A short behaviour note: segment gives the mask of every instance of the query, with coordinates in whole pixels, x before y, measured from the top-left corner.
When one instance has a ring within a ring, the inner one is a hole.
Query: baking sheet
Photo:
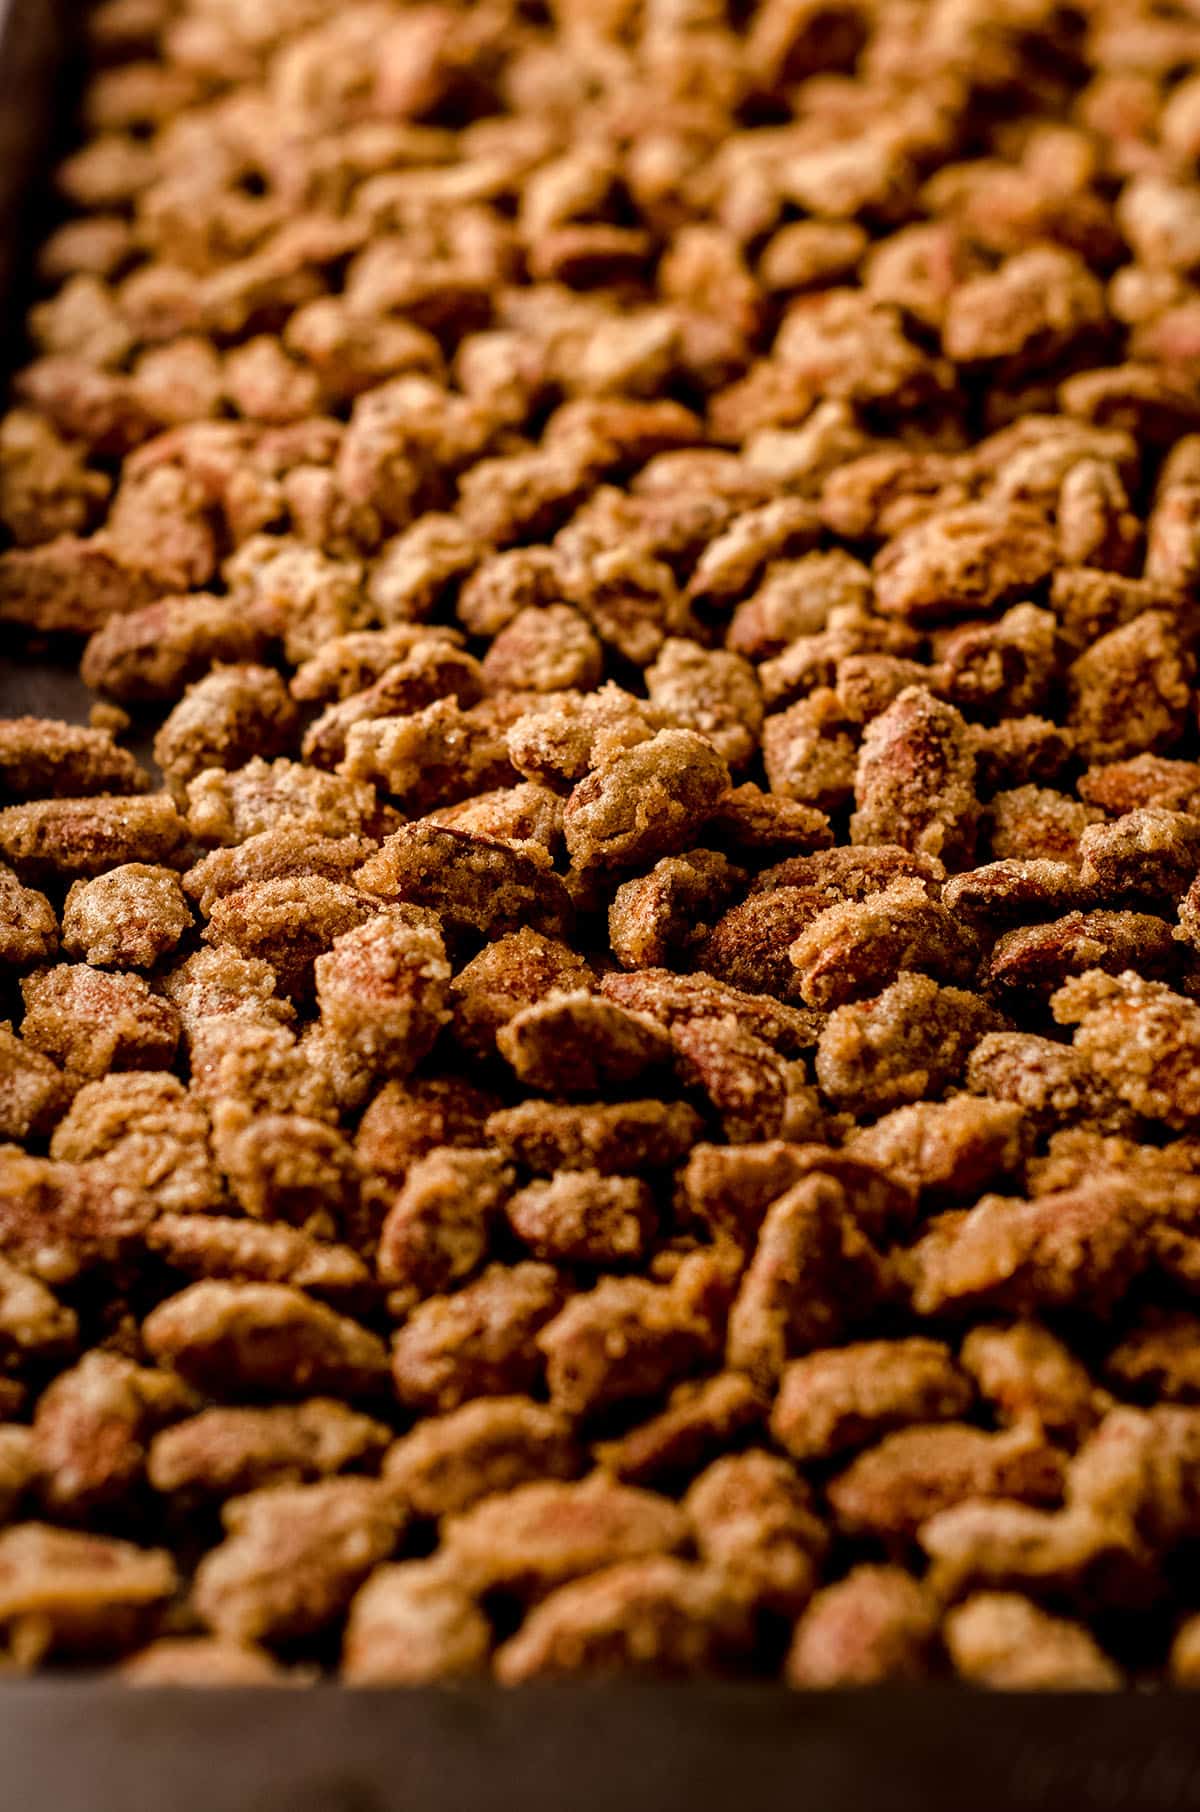
[[[0,1690],[3,1812],[351,1812],[1190,1812],[1200,1805],[1199,1702],[1184,1695],[985,1695],[951,1687],[804,1695],[744,1687],[575,1686],[382,1692],[338,1689],[180,1692],[28,1684]]]
[[[797,1695],[777,1687],[580,1685],[507,1691],[487,1685],[406,1692],[264,1689],[207,1692],[119,1687],[100,1679],[10,1680],[0,1687],[0,1812],[376,1812],[769,1812],[1189,1812],[1200,1809],[1200,1699],[1176,1692],[1105,1695],[984,1695],[951,1686]],[[39,172],[73,93],[60,0],[0,0],[0,318],[22,295],[21,246],[49,216]],[[64,650],[29,649],[11,629],[0,629],[0,713],[30,711],[86,721],[88,698]],[[4,345],[10,359],[20,344],[9,313]]]

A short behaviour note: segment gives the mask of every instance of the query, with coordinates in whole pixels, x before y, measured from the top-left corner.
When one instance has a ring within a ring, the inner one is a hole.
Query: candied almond
[[[1080,865],[1080,838],[1089,826],[1103,820],[1099,809],[1074,800],[1066,793],[1029,784],[996,793],[987,811],[992,860],[1053,861]]]
[[[492,1644],[491,1625],[452,1570],[438,1559],[377,1566],[351,1602],[342,1654],[341,1678],[348,1684],[360,1686],[420,1686],[476,1674],[485,1667]]]
[[[33,1448],[40,1498],[49,1512],[69,1520],[85,1518],[122,1504],[143,1478],[148,1440],[155,1430],[196,1407],[190,1391],[172,1374],[140,1367],[117,1354],[96,1350],[86,1353],[75,1366],[60,1374],[40,1396],[33,1424]]]
[[[709,1379],[683,1382],[670,1393],[665,1409],[618,1438],[597,1443],[592,1451],[599,1465],[626,1482],[638,1484],[663,1483],[695,1474],[733,1439],[761,1425],[765,1404],[750,1380],[737,1372],[719,1372]]]
[[[0,1021],[0,1137],[7,1140],[25,1141],[46,1134],[67,1108],[72,1085],[56,1064],[13,1033],[10,1022]]]
[[[1058,564],[1054,537],[1034,514],[1005,513],[983,504],[972,504],[942,511],[892,537],[876,558],[874,569],[875,594],[879,609],[921,623],[977,613],[1039,588]]]
[[[1157,976],[1173,970],[1177,949],[1169,923],[1153,914],[1127,911],[1073,912],[1047,925],[1022,927],[1003,933],[980,969],[981,984],[1000,1001],[1010,1001],[1015,994],[1045,998],[1070,976],[1099,971],[1118,974],[1131,971]]]
[[[542,1478],[572,1478],[582,1469],[582,1458],[567,1418],[555,1409],[520,1396],[482,1398],[442,1416],[430,1416],[391,1446],[384,1460],[383,1476],[414,1516],[430,1519],[459,1514],[481,1500]]]
[[[1113,1690],[1121,1684],[1121,1674],[1081,1625],[1048,1615],[1019,1594],[981,1592],[950,1612],[943,1627],[946,1646],[958,1675],[976,1684],[1004,1690]]]
[[[404,1527],[405,1513],[395,1498],[378,1482],[362,1479],[333,1479],[305,1485],[275,1484],[231,1500],[223,1512],[227,1538],[200,1561],[191,1590],[195,1612],[209,1628],[228,1640],[276,1642],[316,1632],[341,1614],[374,1565],[390,1556]]]
[[[852,841],[865,844],[885,840],[942,860],[950,869],[966,866],[972,858],[978,809],[974,785],[975,763],[963,718],[957,710],[919,687],[909,687],[867,725],[858,759],[855,783],[856,810],[850,823]]]
[[[511,1230],[535,1258],[552,1262],[611,1265],[627,1264],[642,1257],[657,1218],[650,1188],[639,1178],[605,1176],[596,1171],[561,1171],[553,1178],[531,1182],[509,1199],[504,1210]]]
[[[475,1272],[487,1256],[493,1230],[512,1188],[513,1174],[493,1149],[437,1148],[412,1163],[380,1229],[376,1258],[377,1273],[384,1283],[409,1285],[423,1297],[447,1289]]]
[[[537,1332],[560,1308],[565,1293],[552,1267],[529,1261],[510,1266],[491,1264],[480,1276],[451,1294],[427,1298],[413,1310],[393,1343],[393,1375],[396,1393],[402,1405],[435,1414],[450,1412],[476,1397],[504,1397],[530,1389],[542,1377],[542,1358],[533,1343]]]
[[[277,1686],[292,1683],[295,1679],[258,1646],[211,1637],[162,1636],[123,1661],[117,1671],[121,1684],[136,1687],[216,1687]]]
[[[497,1032],[497,1045],[519,1080],[528,1087],[548,1093],[591,1095],[635,1082],[645,1070],[662,1064],[669,1059],[671,1042],[656,1020],[585,990],[554,992],[539,1002],[520,1008]]]
[[[611,970],[601,978],[601,993],[621,1004],[650,1016],[672,1031],[679,1024],[699,1019],[734,1019],[744,1031],[786,1056],[795,1056],[813,1047],[820,1025],[819,1017],[805,1008],[794,1007],[764,994],[744,991],[730,986],[699,970],[680,975],[664,968],[646,968],[626,974]]]
[[[936,1219],[908,1256],[914,1281],[913,1302],[919,1315],[959,1311],[985,1304],[1023,1314],[1075,1304],[1101,1314],[1116,1301],[1149,1261],[1141,1196],[1134,1181],[1103,1172],[1076,1188],[1047,1193],[1030,1202],[993,1194],[983,1196],[971,1209]]]
[[[91,965],[149,969],[176,947],[194,922],[184,898],[179,876],[172,868],[131,862],[111,869],[105,874],[72,883],[63,910],[63,948],[67,955],[81,957]]]
[[[687,1539],[687,1523],[680,1509],[663,1496],[621,1484],[599,1471],[580,1481],[551,1480],[525,1484],[489,1497],[447,1520],[444,1536],[446,1558],[459,1578],[476,1594],[500,1588],[525,1598],[538,1597],[571,1579],[608,1565],[683,1548]]]
[[[682,1506],[692,1523],[701,1560],[720,1571],[731,1594],[783,1615],[795,1615],[811,1597],[828,1543],[827,1532],[815,1509],[811,1493],[790,1462],[760,1448],[717,1459],[691,1484]]]
[[[689,730],[663,730],[648,742],[606,759],[576,785],[568,799],[564,819],[566,845],[573,862],[581,869],[619,870],[678,851],[717,804],[730,783],[726,764],[708,741]]]
[[[310,834],[301,823],[285,819],[278,827],[248,837],[235,847],[212,849],[182,875],[183,890],[195,899],[202,913],[207,917],[218,900],[250,884],[312,874],[334,881],[347,881],[375,848],[372,839],[352,835],[330,837]]]
[[[274,971],[281,991],[288,995],[310,995],[314,986],[314,964],[344,934],[362,928],[373,918],[373,901],[354,887],[313,873],[250,883],[214,902],[202,938],[211,945],[231,945],[244,959],[265,959]]]
[[[147,1622],[177,1588],[177,1573],[170,1555],[163,1549],[142,1548],[112,1537],[58,1529],[43,1523],[27,1522],[12,1525],[0,1535],[0,1621],[8,1628],[10,1648],[17,1659],[33,1665],[49,1653],[84,1655],[110,1654],[134,1645]]]
[[[424,823],[414,823],[397,829],[356,873],[357,886],[378,898],[425,906],[436,912],[449,930],[473,931],[492,939],[520,929],[526,924],[552,938],[568,928],[572,917],[569,897],[560,879],[526,850],[517,850],[495,841]]]
[[[0,864],[0,962],[23,967],[49,960],[57,954],[59,939],[58,919],[50,900],[39,891],[23,886],[11,870]]]
[[[60,1302],[43,1283],[6,1259],[0,1259],[0,1341],[9,1355],[43,1354],[59,1355],[75,1346],[78,1334],[78,1319],[74,1311]]]
[[[889,1435],[865,1451],[830,1483],[827,1494],[839,1527],[848,1535],[872,1535],[890,1545],[904,1545],[931,1516],[967,1498],[995,1497],[1050,1504],[1060,1499],[1064,1477],[1063,1460],[1038,1431],[1028,1426],[991,1435],[962,1422],[948,1421],[932,1424],[914,1424]]]
[[[745,873],[717,851],[698,849],[680,855],[663,857],[647,874],[622,883],[614,895],[608,918],[609,942],[614,954],[624,969],[639,970],[666,965],[671,957],[703,942],[715,918],[744,884]]]
[[[315,836],[340,837],[372,831],[380,817],[374,789],[364,784],[280,757],[270,763],[257,756],[235,771],[207,768],[188,785],[187,825],[197,840],[205,845],[236,845],[291,821]]]
[[[370,1274],[363,1260],[348,1246],[329,1243],[293,1227],[206,1213],[162,1213],[146,1232],[146,1245],[171,1267],[191,1276],[253,1283],[286,1284],[320,1297],[357,1301],[369,1293]]]
[[[679,1177],[680,1204],[719,1241],[731,1240],[740,1247],[753,1247],[769,1206],[796,1183],[815,1174],[829,1178],[844,1190],[856,1220],[870,1233],[910,1220],[915,1204],[914,1192],[895,1178],[846,1150],[819,1143],[791,1143],[780,1138],[731,1146],[702,1143],[694,1147]]]
[[[201,1106],[175,1077],[159,1070],[139,1070],[112,1074],[84,1084],[53,1132],[50,1149],[54,1159],[90,1164],[93,1173],[151,1192],[164,1212],[197,1212],[220,1206],[224,1190],[210,1150],[208,1118]]]
[[[860,1686],[924,1679],[931,1670],[937,1623],[935,1604],[926,1589],[901,1567],[862,1564],[815,1595],[798,1623],[785,1666],[788,1683],[800,1688]]]
[[[185,840],[187,828],[168,792],[137,796],[101,795],[80,799],[46,799],[0,809],[0,852],[24,878],[100,875],[115,865],[128,862],[153,864],[171,859]]]
[[[403,1081],[387,1081],[369,1103],[359,1124],[355,1145],[366,1186],[373,1180],[378,1190],[400,1185],[413,1161],[439,1147],[481,1146],[485,1144],[484,1123],[497,1104],[495,1098],[463,1077],[430,1075]]]
[[[538,1334],[537,1345],[544,1355],[551,1403],[573,1417],[590,1415],[612,1404],[651,1398],[713,1356],[719,1339],[710,1319],[689,1301],[676,1280],[672,1285],[659,1285],[640,1278],[605,1277],[593,1290],[574,1296]]]
[[[181,1494],[185,1499],[237,1497],[268,1484],[298,1483],[319,1479],[379,1458],[391,1437],[386,1427],[332,1399],[315,1397],[301,1403],[264,1408],[210,1407],[179,1421],[155,1435],[149,1446],[147,1473],[156,1492]]]
[[[996,1010],[976,995],[955,987],[940,987],[930,976],[904,971],[875,998],[841,1005],[830,1015],[818,1042],[815,1064],[817,1081],[825,1095],[838,1107],[858,1113],[881,1113],[892,1107],[941,1094],[962,1075],[972,1050],[984,1035],[999,1030],[1003,1022]]]
[[[155,995],[142,977],[128,973],[109,974],[81,964],[62,964],[30,974],[22,983],[25,1012],[21,1030],[24,1041],[82,1077],[98,1077],[110,1070],[146,1070],[170,1068],[180,1036],[180,1017],[169,1003]]]
[[[75,799],[97,794],[115,795],[141,792],[147,779],[133,756],[115,744],[109,732],[31,716],[0,719],[0,792],[12,800],[63,797]]]
[[[561,1169],[596,1169],[609,1176],[668,1168],[681,1161],[699,1135],[701,1123],[695,1111],[684,1103],[649,1099],[614,1103],[561,1104],[532,1100],[493,1113],[486,1123],[487,1135],[515,1160],[536,1174],[550,1175]]]
[[[777,1383],[789,1358],[821,1346],[847,1332],[887,1294],[888,1279],[883,1259],[853,1221],[844,1191],[836,1181],[817,1172],[792,1186],[774,1200],[766,1212],[751,1261],[742,1279],[729,1319],[726,1359],[732,1369],[746,1372],[761,1388]]]
[[[940,902],[930,899],[920,882],[900,880],[861,902],[846,902],[826,908],[790,946],[789,957],[798,974],[801,996],[810,1006],[835,1009],[888,985],[901,971],[916,970],[950,982],[968,979],[974,964],[974,942]]]
[[[559,1588],[531,1612],[520,1629],[500,1650],[496,1659],[497,1678],[507,1686],[542,1677],[641,1672],[660,1677],[686,1677],[708,1673],[745,1651],[750,1639],[744,1603],[717,1574],[666,1556],[614,1564]]]
[[[1086,1368],[1055,1335],[1035,1321],[1022,1321],[1006,1327],[991,1325],[973,1328],[964,1341],[960,1355],[962,1366],[975,1380],[980,1394],[991,1401],[1003,1422],[1016,1423],[1033,1418],[1052,1433],[1074,1436],[1088,1432],[1103,1410],[1106,1396],[1093,1385]]]
[[[1051,1007],[1057,1022],[1076,1025],[1074,1048],[1133,1111],[1184,1131],[1200,1121],[1196,1052],[1200,1049],[1200,1007],[1159,982],[1144,980],[1130,971],[1112,978],[1094,969],[1066,983],[1052,998]]]
[[[1185,726],[1193,676],[1193,662],[1181,644],[1175,619],[1162,610],[1146,610],[1127,624],[1100,637],[1073,662],[1068,675],[1071,699],[1068,721],[1078,750],[1085,762],[1101,762],[1169,749],[1179,738]]]
[[[1200,816],[1149,805],[1124,814],[1111,823],[1089,826],[1080,837],[1081,879],[1101,892],[1103,896],[1175,902],[1188,890],[1200,868]]]
[[[428,1052],[448,1014],[444,999],[451,972],[439,926],[433,914],[410,906],[396,906],[334,936],[328,949],[314,963],[315,987],[323,1026],[372,1071],[395,1075],[407,1073]]]
[[[771,1432],[792,1457],[801,1462],[823,1459],[866,1445],[882,1435],[909,1424],[959,1419],[972,1403],[971,1383],[955,1362],[949,1348],[936,1341],[916,1337],[897,1341],[869,1341],[817,1352],[788,1362],[771,1417]]]
[[[0,1253],[51,1286],[67,1282],[91,1269],[115,1266],[143,1241],[158,1212],[155,1201],[139,1189],[89,1171],[86,1167],[30,1156],[14,1146],[0,1147]]]
[[[142,1333],[148,1350],[196,1386],[217,1395],[242,1393],[299,1396],[321,1391],[356,1396],[375,1388],[386,1371],[386,1353],[381,1341],[362,1327],[290,1286],[274,1283],[230,1282],[206,1279],[163,1301],[147,1318]]]

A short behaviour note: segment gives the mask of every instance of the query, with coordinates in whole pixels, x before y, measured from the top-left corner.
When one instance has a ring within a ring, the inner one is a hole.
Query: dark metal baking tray
[[[130,1689],[99,1678],[8,1680],[0,1688],[0,1812],[413,1812],[861,1812],[1200,1812],[1200,1699],[1176,1692],[1105,1695],[988,1695],[943,1686],[799,1695],[768,1686],[594,1684],[505,1691],[488,1685],[421,1691]],[[41,169],[72,108],[70,0],[0,0],[0,315],[8,364],[19,349],[19,307],[29,276],[22,250],[51,217]],[[0,712],[35,711],[84,720],[88,697],[69,662],[0,629]]]

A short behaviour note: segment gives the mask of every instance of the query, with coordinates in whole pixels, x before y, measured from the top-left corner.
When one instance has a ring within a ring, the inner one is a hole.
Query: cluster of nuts
[[[30,348],[0,423],[0,617],[6,638],[71,646],[98,701],[89,727],[21,716],[0,728],[0,1629],[13,1666],[101,1661],[132,1682],[419,1681],[620,1671],[782,1677],[798,1687],[957,1675],[988,1686],[1097,1686],[1200,1675],[1200,797],[1200,16],[1178,0],[103,0],[91,11],[83,141],[57,173],[70,213],[40,248]],[[153,735],[154,778],[122,743]]]

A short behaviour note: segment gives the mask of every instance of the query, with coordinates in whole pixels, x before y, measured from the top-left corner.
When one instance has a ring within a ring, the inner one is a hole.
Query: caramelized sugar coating
[[[955,1678],[1001,1688],[1199,1681],[1200,1294],[1200,199],[1196,21],[1153,0],[978,7],[939,0],[581,0],[574,4],[110,0],[94,13],[80,122],[0,422],[0,637],[22,680],[25,640],[75,652],[98,702],[86,727],[26,713],[0,730],[0,1626],[16,1665],[101,1663],[132,1684],[505,1681],[611,1673],[784,1679],[797,1689]]]

